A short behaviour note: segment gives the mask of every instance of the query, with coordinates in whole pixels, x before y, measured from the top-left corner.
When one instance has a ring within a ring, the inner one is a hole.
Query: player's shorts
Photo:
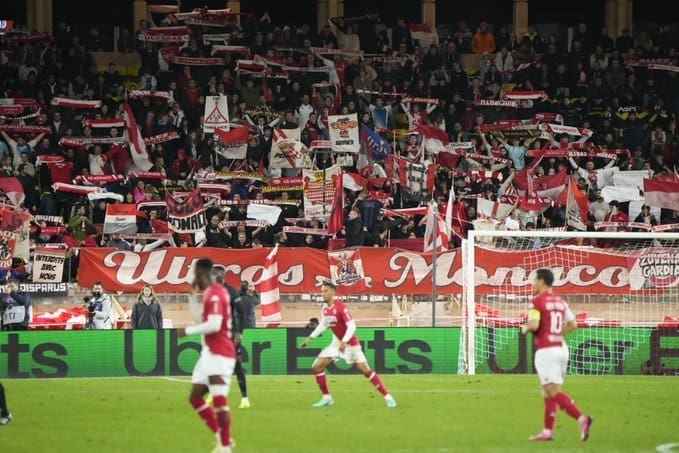
[[[350,364],[356,364],[366,362],[367,360],[361,348],[360,344],[355,346],[347,345],[343,353],[339,351],[340,341],[336,338],[334,338],[331,344],[322,350],[318,357],[319,358],[330,358],[336,361],[341,359]]]
[[[230,358],[212,353],[204,347],[202,351],[199,359],[194,368],[191,380],[193,384],[209,385],[209,376],[219,376],[223,377],[224,383],[229,388],[236,361],[234,358]]]
[[[569,358],[569,349],[565,346],[557,346],[538,349],[535,354],[534,364],[541,383],[542,385],[551,384],[563,384],[567,370]]]

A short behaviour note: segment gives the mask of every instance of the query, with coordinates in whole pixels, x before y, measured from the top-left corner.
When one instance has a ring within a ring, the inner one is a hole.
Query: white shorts
[[[330,358],[336,361],[341,359],[350,364],[355,364],[362,363],[367,361],[360,345],[352,346],[348,344],[342,354],[339,350],[340,341],[336,338],[334,338],[331,344],[322,350],[318,357],[319,358]]]
[[[194,368],[191,380],[193,384],[209,385],[209,376],[222,376],[225,385],[229,388],[236,360],[234,358],[230,358],[212,353],[204,347],[201,353],[200,357]]]
[[[534,361],[536,370],[542,385],[551,384],[563,384],[567,370],[569,358],[569,351],[566,345],[552,347],[542,348],[536,351]]]

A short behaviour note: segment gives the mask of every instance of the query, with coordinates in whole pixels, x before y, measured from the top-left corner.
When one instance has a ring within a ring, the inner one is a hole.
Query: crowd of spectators
[[[461,158],[454,168],[440,166],[432,192],[414,193],[390,178],[377,184],[383,161],[370,162],[368,173],[357,157],[344,170],[363,174],[368,182],[365,191],[345,190],[345,227],[338,236],[346,238],[346,246],[386,246],[390,240],[423,237],[425,225],[421,217],[388,217],[379,209],[384,202],[390,210],[420,206],[432,197],[444,203],[453,186],[462,211],[458,233],[472,227],[476,214],[475,196],[495,201],[508,191],[512,178],[526,167],[537,177],[567,169],[579,178],[579,187],[590,196],[591,221],[610,219],[613,211],[659,223],[677,223],[679,212],[663,210],[658,220],[646,210],[625,213],[625,203],[604,203],[591,175],[594,170],[617,165],[621,171],[649,169],[656,174],[672,174],[679,158],[679,134],[675,126],[679,103],[679,72],[648,69],[649,60],[677,67],[677,35],[667,26],[633,35],[628,29],[613,37],[605,29],[596,34],[580,23],[569,43],[554,34],[543,36],[532,26],[526,36],[516,36],[504,26],[491,27],[484,21],[474,33],[465,22],[441,27],[429,47],[414,39],[405,20],[393,25],[390,40],[385,32],[377,35],[378,53],[363,56],[312,51],[316,46],[357,52],[362,46],[353,24],[335,21],[314,34],[309,25],[295,26],[276,23],[266,14],[260,18],[244,16],[230,34],[229,46],[248,49],[222,54],[225,66],[181,66],[165,60],[166,50],[177,43],[161,44],[134,39],[149,33],[149,24],[142,22],[136,37],[128,31],[119,36],[118,50],[138,53],[142,63],[137,76],[123,75],[114,63],[98,68],[90,52],[102,47],[95,29],[80,36],[61,22],[52,35],[7,35],[0,46],[0,98],[35,98],[37,107],[25,122],[5,116],[0,122],[50,127],[51,134],[1,134],[0,157],[2,177],[17,176],[25,194],[24,207],[33,215],[63,217],[63,230],[44,220],[33,224],[32,241],[65,243],[71,248],[105,246],[138,250],[167,245],[165,241],[155,242],[103,236],[97,226],[103,223],[109,199],[96,200],[52,189],[54,182],[70,183],[84,175],[121,174],[125,179],[106,183],[106,191],[121,195],[125,204],[164,200],[166,191],[191,189],[197,171],[258,173],[264,176],[299,176],[301,169],[271,169],[269,160],[275,129],[301,129],[301,140],[308,148],[314,140],[328,139],[328,115],[357,113],[360,124],[380,131],[395,148],[393,153],[405,159],[425,160],[417,151],[422,137],[394,132],[429,125],[443,129],[452,142],[472,142],[470,153],[497,157],[494,162]],[[231,191],[223,197],[233,200],[276,199],[283,210],[277,225],[221,227],[221,221],[246,221],[246,205],[208,207],[205,235],[174,236],[168,244],[242,248],[268,246],[278,242],[285,246],[329,247],[327,236],[283,233],[287,220],[303,218],[302,192],[266,192],[266,179],[245,176],[230,180]],[[607,159],[592,156],[544,159],[535,167],[527,150],[549,147],[576,149],[586,142],[578,137],[544,133],[535,137],[508,142],[479,127],[505,120],[531,120],[538,112],[561,116],[565,125],[592,130],[587,145],[632,152]],[[178,138],[148,147],[153,172],[164,174],[164,180],[135,178],[129,153],[115,144],[90,144],[79,148],[59,145],[64,137],[121,137],[123,128],[92,129],[87,120],[120,118],[128,101],[145,138],[176,131]],[[214,135],[202,132],[205,96],[226,94],[231,123],[250,127],[246,160],[232,160],[215,153]],[[531,229],[566,225],[563,207],[547,205],[542,213],[525,213],[518,206],[507,219],[497,219],[507,228]],[[211,57],[214,43],[202,37],[216,30],[192,26],[190,39],[179,50],[180,57]],[[521,102],[520,108],[481,105],[480,100],[501,100],[509,90],[547,93],[547,98]],[[86,110],[51,106],[51,99],[102,100],[101,108]],[[155,233],[153,220],[163,218],[163,208],[150,207],[139,221],[138,233]],[[125,99],[131,88],[172,92],[172,101],[149,96]],[[311,153],[313,168],[324,169],[336,163],[337,153]],[[238,60],[270,63],[264,73],[243,69]],[[330,67],[330,71],[278,71],[279,64],[301,68]],[[175,16],[158,18],[159,27],[179,25]],[[298,226],[322,228],[322,222],[295,221]],[[471,170],[486,170],[494,176],[474,176]],[[48,156],[63,156],[63,162],[51,165]],[[415,101],[402,102],[405,95]]]

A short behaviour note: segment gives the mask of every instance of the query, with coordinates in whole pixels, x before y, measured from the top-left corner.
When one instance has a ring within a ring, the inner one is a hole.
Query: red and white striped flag
[[[124,108],[125,132],[127,134],[129,141],[129,148],[135,166],[142,171],[148,171],[153,165],[150,161],[145,142],[142,136],[135,117],[128,103],[124,103]]]
[[[276,245],[266,258],[261,280],[259,286],[262,310],[262,321],[266,322],[268,327],[278,327],[282,319],[278,277],[277,255],[278,251],[278,245]]]
[[[427,219],[424,238],[424,252],[433,252],[435,239],[436,237],[436,250],[439,252],[445,251],[449,249],[449,234],[445,220],[438,212],[435,205],[431,205],[427,214]],[[436,235],[434,235],[434,230],[436,227]]]
[[[675,210],[679,210],[679,180],[648,179],[644,179],[644,203],[652,207],[658,207]]]

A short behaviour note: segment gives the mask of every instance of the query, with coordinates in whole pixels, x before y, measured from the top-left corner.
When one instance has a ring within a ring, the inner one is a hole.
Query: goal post
[[[524,323],[533,296],[532,281],[538,268],[550,268],[555,274],[554,291],[565,299],[576,316],[579,329],[565,337],[570,350],[569,374],[601,374],[631,372],[625,357],[635,354],[647,357],[651,335],[658,329],[679,329],[679,233],[619,232],[592,232],[549,230],[530,231],[470,230],[462,245],[462,265],[463,305],[458,372],[465,374],[493,372],[501,368],[505,372],[532,372],[532,338],[521,338],[518,327]]]

